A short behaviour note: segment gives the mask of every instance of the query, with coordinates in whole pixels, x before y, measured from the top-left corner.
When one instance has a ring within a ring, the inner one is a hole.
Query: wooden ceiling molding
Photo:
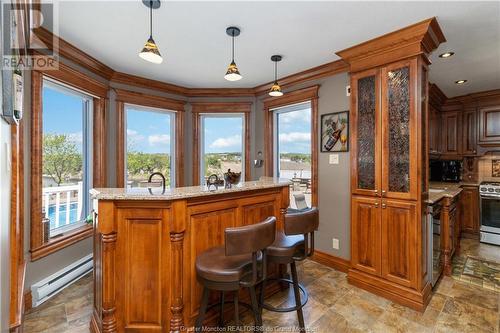
[[[147,94],[121,89],[114,88],[116,95],[116,101],[143,106],[165,109],[175,111],[185,111],[185,101],[159,96]]]
[[[315,80],[333,75],[344,72],[348,72],[350,66],[343,60],[337,60],[332,62],[321,65],[298,73],[293,74],[283,78],[279,78],[279,82],[282,88],[286,88],[309,81]],[[268,92],[273,82],[268,82],[268,83],[255,87],[254,90],[255,95],[260,95],[264,94]]]
[[[320,85],[316,85],[290,92],[287,93],[280,97],[268,97],[263,100],[265,110],[269,110],[283,106],[299,103],[312,100],[318,98],[318,93]]]
[[[204,102],[192,102],[191,104],[193,113],[233,113],[231,112],[238,113],[250,113],[251,111],[252,102],[224,102],[220,103]]]
[[[57,51],[59,55],[67,59],[108,80],[110,80],[114,73],[113,69],[84,52],[70,43],[59,37],[54,35],[48,30],[42,27],[36,29],[32,32],[44,43],[51,49],[54,50],[54,44],[57,43]]]
[[[190,88],[116,71],[73,45],[44,28],[37,28],[35,31],[36,36],[52,50],[58,43],[58,51],[59,55],[100,76],[113,83],[124,84],[141,88],[157,90],[166,93],[174,94],[184,97],[252,97],[266,94],[270,87],[271,82],[251,88]],[[328,63],[287,76],[280,79],[281,87],[288,88],[295,85],[348,71],[349,67],[347,63],[342,60],[338,60]]]
[[[335,53],[349,64],[352,73],[398,61],[414,56],[421,55],[428,61],[428,55],[442,43],[446,41],[443,33],[435,17],[420,22],[351,47]]]

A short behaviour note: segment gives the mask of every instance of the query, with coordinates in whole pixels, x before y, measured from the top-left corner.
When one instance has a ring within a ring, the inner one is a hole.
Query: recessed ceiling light
[[[438,56],[441,58],[448,58],[454,55],[454,52],[446,52],[441,54]]]
[[[462,85],[460,84],[464,84],[468,81],[466,80],[459,80],[455,81],[455,84]]]

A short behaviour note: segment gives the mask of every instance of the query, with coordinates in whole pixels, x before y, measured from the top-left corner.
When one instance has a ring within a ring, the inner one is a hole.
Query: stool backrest
[[[228,228],[225,229],[225,252],[226,256],[248,254],[252,253],[252,268],[250,280],[240,281],[240,285],[247,286],[254,285],[266,279],[267,273],[267,261],[266,248],[274,242],[276,233],[276,217],[269,217],[260,223],[238,227]],[[260,266],[258,263],[260,256]]]
[[[318,230],[319,222],[319,210],[315,207],[306,210],[300,211],[295,211],[286,213],[284,219],[284,233],[287,235],[304,235],[305,249],[304,256],[298,257],[297,256],[296,260],[300,260],[312,255],[314,251],[314,231]]]
[[[257,252],[266,248],[274,242],[276,230],[276,217],[270,217],[259,223],[239,227],[225,228],[225,252],[226,256],[246,254]]]

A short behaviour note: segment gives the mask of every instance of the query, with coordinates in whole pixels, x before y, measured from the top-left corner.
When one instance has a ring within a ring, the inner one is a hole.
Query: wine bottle
[[[13,93],[14,97],[13,104],[13,115],[16,122],[17,122],[22,118],[23,102],[23,79],[21,70],[17,66],[13,73],[13,80],[12,78],[13,86]]]
[[[335,145],[338,141],[344,128],[345,128],[345,124],[343,123],[340,128],[337,128],[330,136],[324,146],[325,150],[330,151]]]

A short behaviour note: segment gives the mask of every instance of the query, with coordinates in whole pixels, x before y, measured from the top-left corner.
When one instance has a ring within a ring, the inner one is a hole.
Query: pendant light
[[[234,38],[240,35],[240,29],[236,27],[229,27],[225,30],[227,34],[232,37],[232,60],[230,64],[224,77],[226,80],[231,81],[236,81],[241,79],[242,77],[238,69],[234,60]]]
[[[139,54],[139,58],[140,57],[145,60],[156,64],[160,64],[163,60],[159,51],[159,49],[154,40],[152,36],[152,10],[160,7],[160,0],[142,0],[145,6],[149,7],[150,11],[150,35],[142,50]]]
[[[282,56],[280,55],[273,55],[271,58],[275,65],[275,79],[273,84],[269,92],[269,95],[275,97],[283,96],[283,93],[279,84],[278,85],[277,76],[277,63],[282,60]]]

